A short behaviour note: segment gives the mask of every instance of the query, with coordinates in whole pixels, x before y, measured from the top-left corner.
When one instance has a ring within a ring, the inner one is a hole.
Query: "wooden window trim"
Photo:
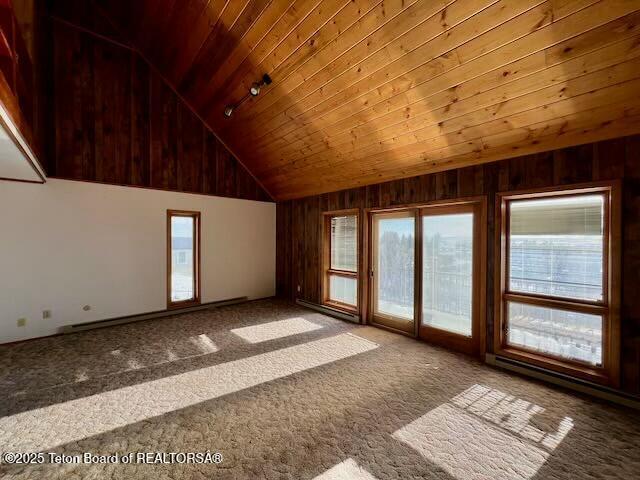
[[[361,267],[361,256],[360,254],[362,242],[361,233],[362,229],[360,211],[359,209],[345,209],[341,210],[328,211],[321,214],[322,230],[322,258],[323,264],[321,286],[322,291],[321,293],[322,303],[332,308],[354,314],[359,314],[361,305],[361,281],[360,277]],[[331,269],[331,230],[330,226],[331,218],[339,216],[356,216],[356,254],[357,272],[335,269]],[[330,275],[336,275],[351,278],[355,278],[357,282],[356,299],[356,306],[329,299],[330,291],[329,281]]]
[[[620,304],[621,280],[620,276],[621,248],[621,185],[619,181],[595,182],[532,190],[496,193],[495,249],[494,338],[494,352],[498,355],[525,362],[561,373],[616,388],[620,386]],[[602,301],[594,301],[509,291],[507,287],[508,283],[508,261],[509,203],[514,200],[567,197],[586,194],[601,194],[605,196],[604,215],[604,235],[603,296]],[[603,358],[602,367],[594,366],[578,360],[571,360],[510,345],[506,342],[505,329],[507,325],[506,310],[509,301],[602,316],[603,322]]]
[[[176,309],[199,305],[201,302],[201,281],[200,277],[201,271],[201,215],[200,211],[172,210],[167,209],[167,214],[167,267],[166,271],[167,301],[167,309]],[[194,227],[193,237],[195,242],[194,254],[192,258],[194,274],[194,298],[180,301],[171,301],[171,294],[172,255],[171,228],[171,217],[189,217],[194,219],[193,223]]]

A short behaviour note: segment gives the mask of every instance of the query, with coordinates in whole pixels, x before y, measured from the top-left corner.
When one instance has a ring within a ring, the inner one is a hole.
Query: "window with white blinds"
[[[514,201],[510,203],[509,220],[509,291],[537,294],[557,297],[601,301],[603,297],[604,195],[580,195],[560,198]]]
[[[332,217],[330,221],[331,235],[331,269],[342,270],[353,272],[357,272],[357,218],[354,214],[350,216],[338,216]]]
[[[615,356],[619,340],[615,339],[613,325],[617,324],[618,312],[612,308],[612,295],[620,293],[611,291],[611,281],[618,268],[612,265],[613,255],[619,249],[612,244],[619,241],[618,236],[612,234],[612,219],[619,208],[619,200],[613,201],[614,186],[606,184],[598,186],[561,190],[554,192],[499,194],[501,203],[498,222],[501,233],[501,304],[498,309],[500,340],[496,348],[498,352],[547,365],[551,368],[574,372],[603,381],[613,370],[612,365],[618,361]]]
[[[350,214],[325,214],[325,228],[327,233],[325,237],[325,248],[327,252],[325,263],[325,296],[324,301],[335,307],[353,310],[357,308],[358,300],[358,217],[356,213]]]

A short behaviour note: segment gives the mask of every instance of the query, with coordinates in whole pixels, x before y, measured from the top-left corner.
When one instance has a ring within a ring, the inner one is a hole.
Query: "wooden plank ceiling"
[[[405,177],[640,132],[640,0],[284,0],[95,0],[97,5],[120,31],[162,74],[278,200],[282,200]],[[238,103],[265,72],[274,82],[236,108],[232,118],[223,117],[225,105]]]

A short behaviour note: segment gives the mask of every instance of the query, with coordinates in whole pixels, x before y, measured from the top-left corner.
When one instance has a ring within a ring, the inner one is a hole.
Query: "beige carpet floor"
[[[640,417],[639,413],[493,369],[460,355],[375,328],[353,325],[274,299],[0,347],[0,450],[4,452],[53,452],[73,456],[87,452],[98,455],[156,452],[220,452],[222,463],[154,464],[61,464],[49,463],[25,465],[0,464],[0,477],[16,479],[261,479],[479,479],[623,479],[640,478]]]

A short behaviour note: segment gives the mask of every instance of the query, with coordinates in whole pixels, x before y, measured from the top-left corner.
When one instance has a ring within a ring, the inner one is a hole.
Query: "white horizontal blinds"
[[[354,214],[349,216],[336,216],[331,218],[330,229],[331,227],[331,269],[357,272],[357,218]]]
[[[604,199],[603,195],[580,195],[575,196],[546,199],[512,201],[510,205],[511,213],[510,231],[512,235],[603,235],[603,211]]]
[[[534,200],[515,200],[510,203],[509,234],[509,291],[581,300],[601,301],[603,297],[604,199],[602,194],[576,195]]]
[[[329,300],[352,306],[357,306],[357,280],[356,275],[358,267],[357,222],[357,215],[342,215],[330,217],[330,269],[351,272],[348,276],[343,275],[329,274]]]

